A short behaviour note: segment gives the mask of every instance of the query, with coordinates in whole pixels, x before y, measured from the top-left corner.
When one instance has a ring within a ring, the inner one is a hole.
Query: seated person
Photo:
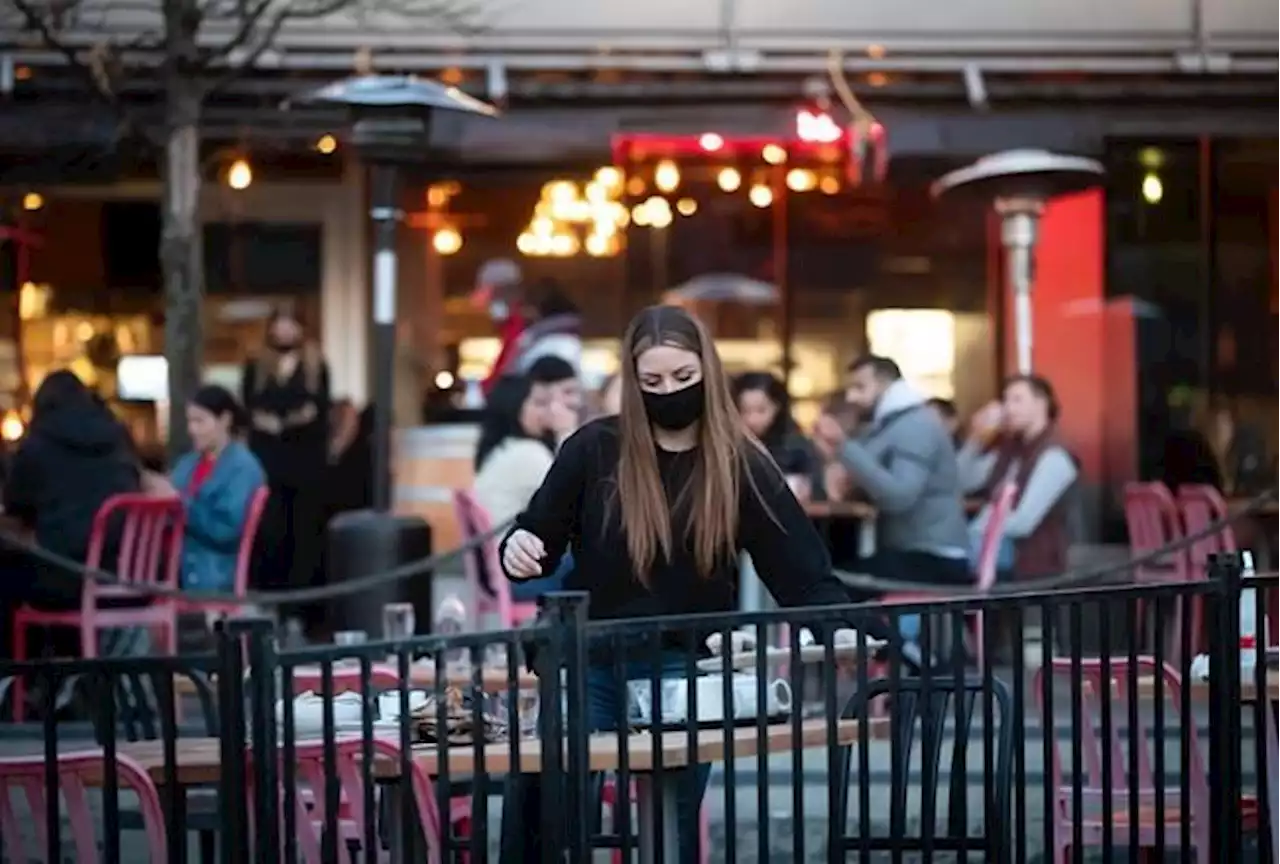
[[[187,509],[181,576],[182,587],[197,590],[227,592],[233,590],[238,554],[250,505],[255,492],[266,483],[265,473],[257,458],[237,437],[244,427],[244,412],[234,396],[223,387],[208,384],[197,391],[186,406],[187,428],[194,449],[179,459],[172,473],[173,490],[184,499]]]
[[[527,373],[540,401],[546,401],[546,425],[553,444],[557,447],[580,426],[583,420],[584,396],[575,368],[567,360],[553,354],[538,357],[529,367]]]
[[[525,509],[533,495],[542,484],[553,462],[553,452],[546,439],[550,395],[528,377],[507,375],[499,379],[492,388],[483,414],[475,460],[474,494],[478,502],[486,511],[495,527],[507,522]],[[546,591],[557,590],[563,583],[564,573],[558,572],[548,577],[510,585],[512,598],[518,602],[531,602]],[[502,579],[501,574],[484,574],[487,579]]]
[[[768,372],[747,372],[736,378],[733,384],[734,397],[737,409],[746,427],[764,446],[783,473],[797,498],[803,502],[813,498],[822,485],[822,469],[815,449],[800,431],[790,413],[790,399],[783,382]]]
[[[58,370],[45,377],[34,395],[30,423],[11,460],[4,495],[5,514],[33,533],[37,545],[61,557],[78,562],[86,561],[95,515],[109,497],[141,491],[141,474],[134,446],[125,427],[119,423],[106,404],[68,370]],[[71,611],[80,607],[84,578],[81,573],[34,560],[16,549],[5,552],[3,602],[12,609],[25,604],[43,611]],[[104,631],[98,656],[133,656],[147,652],[147,634],[143,628]],[[119,536],[107,536],[100,564],[104,570],[113,570],[116,564]],[[44,650],[74,656],[78,651],[60,640],[72,631],[57,628]],[[70,692],[71,678],[59,693],[60,706]],[[116,605],[135,605],[136,600],[119,600]]]
[[[1056,437],[1056,421],[1060,411],[1051,383],[1037,375],[1021,375],[1010,378],[1004,385],[1002,402],[989,405],[975,416],[968,439],[958,455],[962,486],[966,491],[987,498],[1004,482],[1016,483],[1018,490],[1002,536],[1008,541],[997,566],[1022,578],[1040,578],[1065,571],[1070,540],[1068,494],[1079,474],[1074,459]],[[988,503],[971,524],[974,538],[980,537],[991,511]]]

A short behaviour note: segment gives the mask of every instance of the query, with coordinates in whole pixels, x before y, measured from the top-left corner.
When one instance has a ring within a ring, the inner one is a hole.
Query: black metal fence
[[[536,625],[521,629],[280,652],[269,621],[234,618],[220,626],[216,656],[0,664],[0,676],[24,675],[36,696],[32,723],[0,725],[0,845],[7,860],[94,860],[79,842],[104,861],[336,862],[341,861],[588,861],[597,856],[643,861],[1134,861],[1275,861],[1276,671],[1266,634],[1275,618],[1276,578],[1243,578],[1236,559],[1223,557],[1205,580],[951,600],[616,621],[589,621],[586,595],[550,596]],[[79,676],[83,723],[60,715],[58,695],[69,676]],[[89,767],[63,768],[71,752],[86,752]],[[1255,640],[1242,637],[1242,617],[1257,621]]]

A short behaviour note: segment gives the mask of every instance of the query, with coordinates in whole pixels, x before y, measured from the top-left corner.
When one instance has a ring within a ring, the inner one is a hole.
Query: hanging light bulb
[[[676,205],[677,211],[682,215],[687,217],[693,215],[697,210],[697,201],[691,198],[681,198]]]
[[[701,135],[699,139],[699,145],[704,151],[711,152],[717,151],[724,147],[726,141],[720,134],[707,132]]]
[[[796,168],[787,172],[786,179],[786,184],[789,189],[795,192],[805,192],[813,190],[817,184],[817,180],[816,175],[811,170]]]
[[[785,149],[777,144],[771,143],[766,145],[762,149],[762,157],[766,163],[773,165],[777,165],[785,163],[787,159],[787,154]]]
[[[1149,204],[1154,205],[1159,204],[1163,197],[1163,183],[1156,172],[1150,171],[1144,177],[1141,187],[1141,193],[1144,200]]]
[[[656,187],[663,192],[670,193],[678,187],[680,182],[680,172],[675,163],[669,160],[664,160],[655,167],[654,182]]]
[[[584,247],[588,255],[595,257],[606,257],[609,253],[609,237],[596,233],[591,233],[586,238]]]
[[[233,162],[228,171],[226,180],[227,184],[231,189],[239,191],[247,189],[253,181],[253,171],[247,160],[240,158]]]
[[[436,252],[443,256],[449,256],[455,254],[462,248],[463,238],[457,230],[451,227],[445,227],[435,232],[432,239],[432,245]]]
[[[22,208],[26,211],[37,211],[43,208],[44,204],[43,196],[39,193],[35,192],[29,192],[23,195],[22,202]]]
[[[328,155],[334,153],[338,147],[336,138],[330,134],[324,134],[316,142],[316,150],[322,154]]]
[[[623,185],[623,174],[621,170],[613,166],[603,166],[595,172],[594,178],[594,182],[606,190],[611,192],[615,192],[621,189]]]
[[[717,174],[717,184],[720,189],[725,192],[733,192],[739,189],[742,182],[742,178],[740,172],[734,168],[724,168]]]
[[[752,186],[748,193],[749,201],[755,206],[759,208],[766,208],[773,202],[773,192],[768,186],[760,184]]]
[[[664,229],[672,223],[673,219],[672,213],[669,208],[663,208],[655,211],[650,214],[650,224],[652,228],[659,229]]]
[[[840,190],[840,183],[837,177],[830,175],[826,175],[821,178],[818,185],[819,190],[826,195],[836,195]]]

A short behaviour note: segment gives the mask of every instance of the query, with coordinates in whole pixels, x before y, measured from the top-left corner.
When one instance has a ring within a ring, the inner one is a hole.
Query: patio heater
[[[328,578],[331,582],[346,581],[393,569],[403,563],[429,556],[433,550],[430,526],[422,518],[391,514],[391,446],[396,307],[397,235],[402,220],[400,174],[405,167],[425,168],[429,159],[433,117],[439,112],[492,116],[498,112],[491,106],[439,82],[408,76],[360,75],[335,82],[291,101],[303,104],[345,108],[352,124],[348,141],[369,168],[371,217],[374,227],[373,282],[374,349],[372,510],[340,514],[328,524]],[[415,632],[433,619],[433,579],[425,573],[414,579],[386,583],[340,599],[329,610],[336,629],[384,634],[385,615],[392,604],[412,603]]]
[[[400,171],[403,166],[424,166],[429,150],[433,114],[443,111],[494,117],[497,109],[458,90],[435,81],[408,76],[361,75],[335,82],[294,100],[306,104],[346,107],[352,122],[350,142],[369,167],[371,194],[370,216],[374,224],[375,248],[373,259],[374,380],[373,501],[375,511],[388,512],[391,501],[390,452],[395,335],[397,259],[396,240],[403,213],[400,203]]]
[[[1101,163],[1083,157],[1060,155],[1036,149],[1016,149],[985,156],[970,165],[948,173],[934,183],[931,189],[934,198],[953,193],[977,194],[993,202],[995,211],[1001,218],[1001,240],[1006,254],[1008,282],[1013,294],[1018,373],[1025,374],[1032,372],[1032,317],[1031,296],[1038,225],[1045,203],[1055,196],[1084,190],[1098,185],[1104,172]]]

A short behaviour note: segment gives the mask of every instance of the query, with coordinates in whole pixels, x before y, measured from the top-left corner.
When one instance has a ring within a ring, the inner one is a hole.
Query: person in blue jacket
[[[183,588],[211,591],[229,591],[233,589],[238,552],[249,508],[254,494],[266,481],[264,470],[250,449],[237,438],[243,427],[244,413],[239,403],[227,389],[213,384],[199,389],[189,401],[186,411],[188,433],[195,449],[179,459],[170,477],[175,491],[187,504],[186,526],[182,557],[181,583]]]

